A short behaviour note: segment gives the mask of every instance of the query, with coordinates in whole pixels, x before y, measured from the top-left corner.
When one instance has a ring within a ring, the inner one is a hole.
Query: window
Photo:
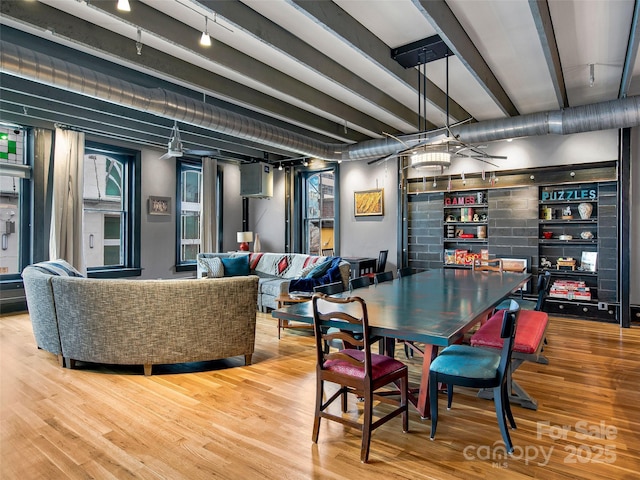
[[[0,252],[0,275],[18,275],[21,271],[21,257],[29,258],[29,252],[23,250],[29,246],[22,239],[23,227],[29,223],[28,208],[27,204],[30,179],[30,169],[27,164],[26,143],[27,131],[18,127],[0,126]]]
[[[195,264],[197,255],[200,251],[201,237],[201,228],[200,228],[202,205],[202,167],[199,163],[178,160],[178,231],[179,247],[177,265],[190,264]]]
[[[335,231],[334,227],[336,212],[334,188],[335,184],[335,178],[334,169],[320,172],[303,172],[303,187],[304,191],[302,229],[304,252],[310,254],[321,255],[323,250],[334,250],[335,236]]]
[[[122,276],[122,269],[139,269],[139,257],[140,243],[139,234],[140,217],[139,178],[139,156],[128,150],[86,143],[84,161],[84,252],[88,273],[92,276],[109,276],[106,272],[119,271],[118,276]]]

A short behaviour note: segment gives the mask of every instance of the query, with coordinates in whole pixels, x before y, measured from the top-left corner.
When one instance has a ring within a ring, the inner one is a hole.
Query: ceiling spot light
[[[117,8],[119,11],[130,12],[131,10],[129,2],[129,0],[118,0],[117,7]]]
[[[137,36],[136,47],[137,55],[141,55],[143,45],[141,41],[141,29],[138,28],[137,31]]]
[[[595,64],[591,63],[590,65],[589,63],[589,86],[592,87],[594,86],[595,80]]]
[[[281,171],[283,170],[282,164],[280,163],[278,167],[278,170]]]
[[[205,29],[202,33],[202,35],[200,39],[200,45],[208,47],[212,44],[210,36],[208,32],[208,17],[205,16]]]

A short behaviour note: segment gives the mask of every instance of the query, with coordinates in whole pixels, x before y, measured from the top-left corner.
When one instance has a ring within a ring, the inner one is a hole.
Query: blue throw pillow
[[[325,275],[325,274],[332,265],[332,259],[330,256],[327,260],[321,263],[311,270],[304,278],[319,278]]]
[[[221,258],[222,263],[224,267],[224,277],[239,276],[244,276],[250,274],[249,263],[249,256],[247,255],[240,256],[231,258]]]

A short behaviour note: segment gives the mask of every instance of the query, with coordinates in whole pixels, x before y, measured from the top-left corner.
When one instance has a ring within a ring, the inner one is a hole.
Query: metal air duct
[[[0,70],[4,73],[156,115],[209,129],[240,138],[292,151],[302,155],[331,161],[346,160],[363,160],[387,156],[407,148],[391,138],[369,140],[353,144],[342,144],[322,142],[303,135],[160,88],[147,88],[106,75],[5,41],[0,41]],[[484,142],[503,139],[551,134],[566,134],[640,126],[640,96],[626,98],[560,110],[530,114],[452,127],[452,132],[462,141],[469,143]],[[420,141],[433,140],[442,136],[442,131],[424,134]],[[415,135],[403,140],[416,143]]]

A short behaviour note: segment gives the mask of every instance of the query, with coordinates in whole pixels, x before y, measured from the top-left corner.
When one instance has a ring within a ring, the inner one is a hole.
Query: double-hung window
[[[177,225],[178,248],[177,257],[177,265],[195,264],[198,252],[200,252],[201,238],[202,189],[202,163],[185,160],[178,160],[178,201],[177,210],[178,214]]]
[[[110,146],[87,143],[85,147],[84,166],[84,193],[83,197],[84,219],[83,250],[89,276],[123,276],[139,274],[140,262],[140,209],[139,178],[140,164],[139,155],[135,152]]]

